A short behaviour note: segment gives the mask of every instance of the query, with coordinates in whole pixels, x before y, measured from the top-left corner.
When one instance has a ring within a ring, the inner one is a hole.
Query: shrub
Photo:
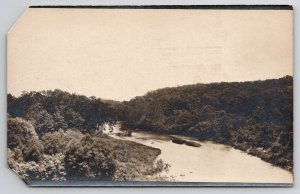
[[[111,180],[116,169],[116,166],[111,154],[105,144],[99,139],[93,138],[89,136],[91,135],[87,135],[78,143],[74,143],[68,147],[65,156],[65,162],[66,170],[69,179],[75,178],[76,179],[80,178],[83,179],[88,179]]]
[[[78,143],[82,139],[83,135],[80,131],[70,129],[66,131],[64,131],[60,129],[59,131],[51,132],[47,133],[41,137],[41,141],[44,146],[44,150],[45,154],[49,154],[51,155],[59,153],[65,153],[66,149],[66,148],[69,144]]]
[[[26,121],[20,118],[8,118],[8,148],[12,149],[14,152],[14,150],[18,150],[18,152],[22,151],[21,152],[18,157],[18,160],[33,161],[39,162],[38,161],[42,158],[44,150],[43,146],[39,140],[37,135],[33,127],[29,121]]]
[[[45,155],[41,161],[37,162],[33,161],[25,162],[21,160],[17,160],[16,152],[11,151],[13,150],[8,149],[8,166],[14,171],[23,179],[26,181],[31,180],[35,180],[42,181],[46,180],[61,181],[65,180],[65,175],[66,175],[64,167],[63,158],[64,158],[63,154],[58,154],[50,156],[49,155]]]
[[[20,118],[8,118],[7,127],[8,128],[7,132],[8,140],[7,138],[8,147],[10,148],[14,148],[20,145],[27,145],[29,140],[33,138],[36,138],[37,140],[37,135],[31,123],[30,122]]]

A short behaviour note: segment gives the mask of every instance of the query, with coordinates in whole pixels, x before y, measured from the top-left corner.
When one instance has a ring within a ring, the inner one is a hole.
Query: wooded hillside
[[[123,103],[120,116],[127,127],[132,128],[163,133],[188,135],[231,145],[237,148],[248,152],[272,163],[288,169],[292,169],[293,147],[293,79],[290,75],[279,79],[272,79],[263,81],[201,84],[190,85],[178,87],[161,89],[149,92],[145,95]]]

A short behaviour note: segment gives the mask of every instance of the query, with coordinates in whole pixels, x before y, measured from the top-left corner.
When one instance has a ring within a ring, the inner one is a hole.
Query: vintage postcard
[[[292,186],[293,182],[293,10],[291,6],[167,6],[57,7],[53,6],[28,8],[7,34],[7,114],[8,145],[7,165],[30,186],[266,186]]]

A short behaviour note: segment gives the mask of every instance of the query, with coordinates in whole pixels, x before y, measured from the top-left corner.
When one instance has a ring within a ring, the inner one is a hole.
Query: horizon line
[[[82,94],[70,91],[57,88],[53,89],[36,90],[32,90],[28,91],[24,90],[18,95],[13,94],[7,91],[7,95],[11,95],[18,98],[22,96],[24,92],[25,93],[35,92],[52,91],[58,90],[74,95],[85,96],[89,98],[94,97],[97,99],[104,100],[114,101],[119,102],[129,101],[137,97],[145,96],[147,93],[163,89],[170,88],[175,88],[187,86],[198,85],[220,84],[223,83],[237,83],[256,82],[261,81],[276,80],[283,79],[289,77],[290,77],[293,79],[294,79],[293,75],[287,75],[277,78],[271,78],[254,80],[240,81],[227,81],[211,82],[207,83],[201,82],[196,83],[188,84],[173,86],[167,86],[162,88],[158,88],[153,90],[150,90],[145,93],[142,95],[137,95],[133,97],[128,100],[121,100],[102,98],[98,96],[92,95]]]

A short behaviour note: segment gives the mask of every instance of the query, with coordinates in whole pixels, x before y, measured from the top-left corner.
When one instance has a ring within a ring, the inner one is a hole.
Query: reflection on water
[[[161,149],[161,155],[156,159],[161,159],[165,162],[171,165],[168,172],[163,172],[162,175],[168,177],[170,181],[197,182],[232,182],[255,183],[293,183],[293,175],[288,171],[270,164],[257,157],[251,156],[246,153],[226,145],[218,144],[208,141],[199,141],[195,138],[180,136],[161,135],[147,132],[133,132],[131,137],[119,137],[114,134],[119,133],[119,126],[116,126],[112,133],[107,132],[115,138],[133,141],[139,143],[152,147]],[[199,147],[193,147],[182,144],[183,145],[176,144],[171,141],[174,137],[196,142],[202,145]]]

